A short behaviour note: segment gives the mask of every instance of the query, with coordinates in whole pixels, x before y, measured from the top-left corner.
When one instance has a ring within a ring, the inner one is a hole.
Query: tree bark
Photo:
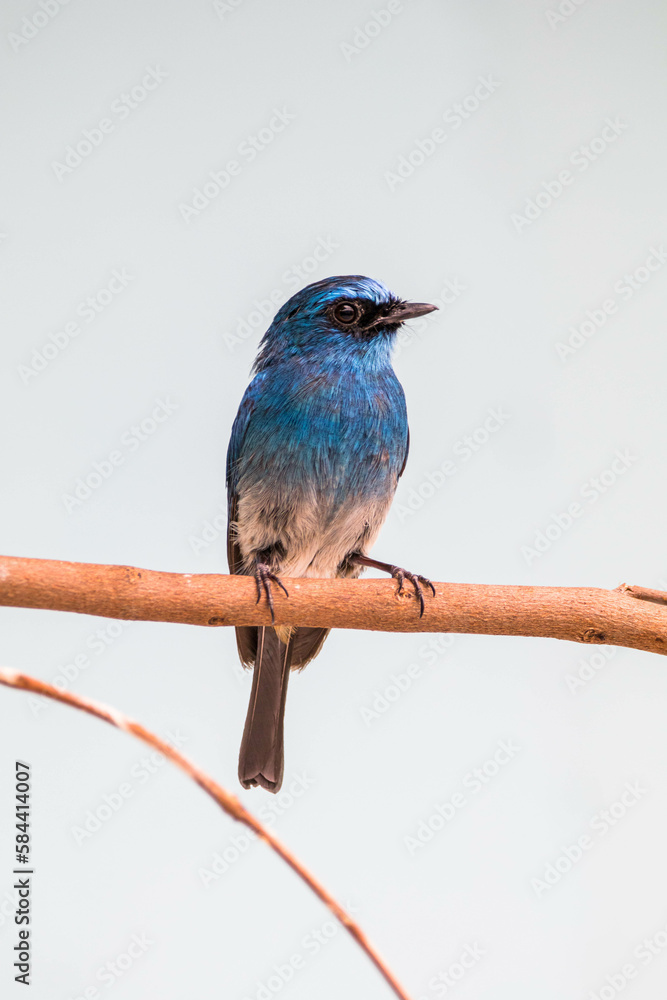
[[[401,632],[439,632],[550,637],[584,643],[617,645],[663,654],[667,651],[667,593],[623,585],[616,589],[435,583],[436,597],[426,594],[426,610],[422,619],[410,584],[399,597],[394,580],[283,579],[290,598],[274,586],[275,624],[284,624]],[[272,621],[264,599],[257,604],[254,578],[212,574],[178,574],[111,565],[102,565],[0,556],[0,605],[66,611],[117,619],[174,622],[205,626],[266,625]]]

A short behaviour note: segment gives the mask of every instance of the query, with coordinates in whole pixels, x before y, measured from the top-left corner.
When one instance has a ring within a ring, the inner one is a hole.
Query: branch
[[[80,696],[58,690],[50,685],[14,670],[0,668],[0,684],[24,690],[56,700],[90,714],[138,738],[171,760],[205,791],[220,807],[234,819],[248,826],[256,835],[267,843],[301,878],[348,931],[380,972],[397,996],[403,1000],[411,1000],[379,955],[368,941],[361,928],[285,846],[249,812],[244,808],[236,797],[232,795],[168,744],[136,722],[116,710]]]
[[[620,592],[628,594],[635,598],[660,604],[667,604],[667,592],[665,592],[639,586],[634,586],[622,584],[616,589]]]
[[[426,595],[426,612],[420,620],[410,586],[399,596],[394,580],[284,579],[289,599],[275,586],[273,590],[277,624],[408,632],[442,632],[549,637],[585,643],[617,645],[663,654],[667,653],[667,610],[659,605],[667,602],[667,593],[622,585],[617,589],[517,586],[436,583],[436,598]],[[216,626],[271,624],[265,600],[257,604],[255,582],[250,577],[208,574],[176,574],[126,567],[0,556],[0,605],[67,611],[128,620],[145,620]]]

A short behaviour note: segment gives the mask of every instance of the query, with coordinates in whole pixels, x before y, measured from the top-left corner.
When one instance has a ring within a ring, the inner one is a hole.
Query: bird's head
[[[338,348],[345,354],[388,354],[395,333],[405,321],[433,312],[437,307],[431,304],[406,302],[391,293],[382,283],[364,276],[352,275],[330,277],[307,286],[291,297],[279,310],[263,339],[256,365],[257,371],[276,358],[279,352],[300,353]]]

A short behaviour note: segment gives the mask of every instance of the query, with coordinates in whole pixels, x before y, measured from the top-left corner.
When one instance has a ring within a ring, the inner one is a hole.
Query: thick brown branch
[[[239,800],[164,741],[138,723],[114,709],[80,696],[58,690],[54,687],[39,680],[11,669],[0,669],[0,684],[24,690],[56,700],[88,713],[140,739],[172,761],[194,781],[227,813],[234,819],[248,826],[257,836],[263,840],[292,868],[344,926],[377,968],[400,1000],[411,1000],[382,959],[369,942],[360,927],[303,865],[276,837],[242,806]]]
[[[399,597],[393,580],[327,580],[323,579],[284,579],[289,599],[276,586],[273,591],[277,624],[287,624],[388,631],[468,633],[551,637],[585,643],[619,645],[662,654],[667,653],[667,610],[657,603],[658,592],[637,588],[609,590],[594,588],[542,587],[436,583],[436,597],[426,596],[426,613],[420,620],[414,596],[409,587]],[[60,610],[113,618],[172,622],[214,626],[271,624],[265,601],[256,604],[255,580],[242,576],[176,574],[125,567],[6,557],[0,557],[0,605]],[[636,600],[635,592],[654,595],[648,600]]]

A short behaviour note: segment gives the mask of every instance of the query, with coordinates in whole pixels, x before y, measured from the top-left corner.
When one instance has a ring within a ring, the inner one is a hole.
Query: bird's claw
[[[257,563],[255,569],[255,578],[257,590],[257,596],[256,605],[260,602],[263,593],[266,597],[271,615],[271,621],[273,626],[275,623],[274,607],[270,584],[275,583],[281,588],[287,597],[289,597],[289,593],[280,579],[270,568],[266,563]]]
[[[413,586],[415,594],[419,601],[420,610],[419,618],[423,617],[425,611],[425,607],[423,587],[430,588],[434,597],[436,596],[435,588],[431,581],[422,575],[415,574],[401,567],[391,566],[390,570],[392,577],[398,581],[398,595],[400,596],[404,589],[404,581],[407,579]]]

